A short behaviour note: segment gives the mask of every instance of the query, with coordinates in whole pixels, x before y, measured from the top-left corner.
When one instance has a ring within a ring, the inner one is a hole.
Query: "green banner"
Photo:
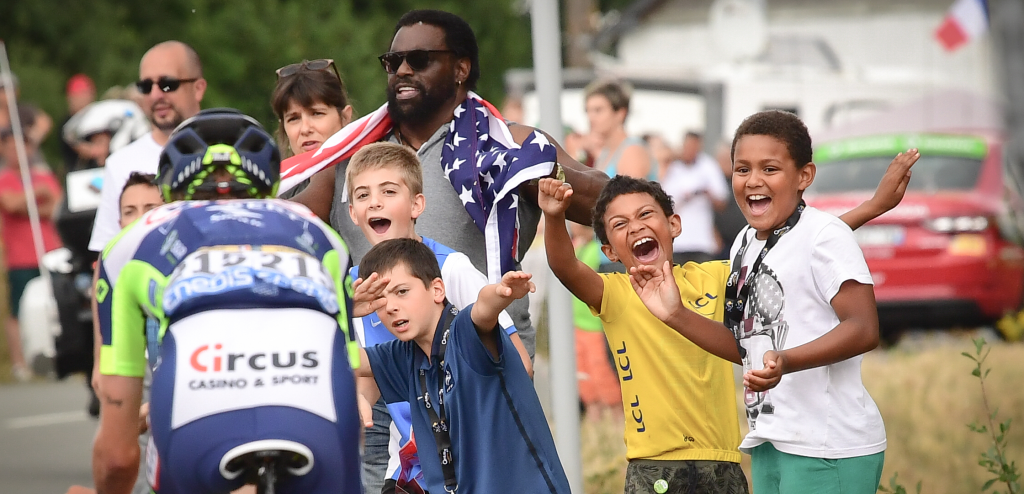
[[[818,146],[813,155],[814,163],[824,163],[841,160],[864,157],[893,157],[897,154],[912,148],[917,148],[922,155],[934,155],[953,156],[982,159],[987,153],[987,144],[983,139],[976,136],[928,134],[896,134],[889,135],[855,138],[825,143]]]

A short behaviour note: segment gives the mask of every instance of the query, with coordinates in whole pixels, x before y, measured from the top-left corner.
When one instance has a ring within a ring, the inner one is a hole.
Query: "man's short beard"
[[[174,112],[174,117],[170,121],[161,123],[156,121],[152,115],[149,119],[154,128],[158,129],[163,132],[168,134],[177,128],[185,119],[176,109]]]
[[[411,105],[406,102],[399,102],[397,98],[397,93],[389,86],[387,90],[388,102],[388,112],[390,117],[395,124],[405,123],[414,124],[421,124],[435,117],[448,101],[454,98],[456,94],[456,87],[453,81],[437,87],[429,91],[420,86],[420,102]],[[405,107],[399,106],[404,103]]]

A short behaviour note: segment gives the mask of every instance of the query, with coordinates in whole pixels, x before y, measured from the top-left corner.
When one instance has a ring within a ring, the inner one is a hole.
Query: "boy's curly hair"
[[[732,141],[731,158],[734,163],[736,146],[741,137],[748,135],[760,135],[769,136],[779,140],[785,144],[798,169],[802,168],[812,161],[812,142],[805,124],[794,113],[778,110],[768,110],[753,114],[743,121],[738,128]]]
[[[635,193],[647,194],[654,198],[667,217],[674,213],[674,204],[672,199],[662,188],[659,183],[622,175],[617,175],[608,181],[598,196],[594,207],[592,219],[593,227],[598,240],[604,245],[609,245],[604,219],[609,204],[616,198],[623,195]]]

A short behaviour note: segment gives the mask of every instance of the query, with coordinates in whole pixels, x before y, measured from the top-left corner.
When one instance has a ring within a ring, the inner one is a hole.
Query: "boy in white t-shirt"
[[[634,288],[654,315],[709,352],[744,366],[745,403],[750,431],[739,448],[752,456],[753,491],[759,494],[787,493],[874,493],[881,475],[886,441],[881,415],[862,384],[860,373],[861,355],[877,346],[879,340],[877,314],[870,273],[850,228],[835,217],[803,205],[801,196],[815,176],[810,137],[804,125],[795,115],[777,110],[755,113],[740,125],[733,142],[733,194],[750,226],[734,241],[732,270],[726,290],[726,323],[732,331],[683,307],[667,263],[662,269],[641,265],[631,269]],[[919,154],[912,149],[895,160],[916,160]]]

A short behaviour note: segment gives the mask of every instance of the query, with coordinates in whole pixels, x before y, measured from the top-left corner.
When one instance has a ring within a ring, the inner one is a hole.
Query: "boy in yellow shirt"
[[[545,215],[545,244],[549,265],[562,283],[601,318],[621,384],[627,453],[626,493],[696,492],[722,494],[747,493],[747,481],[740,467],[740,436],[732,364],[703,350],[651,314],[631,287],[628,274],[620,273],[599,274],[576,259],[568,233],[563,226],[572,194],[570,185],[548,178],[540,180],[538,202]],[[672,239],[681,233],[679,217],[673,213],[672,201],[657,183],[618,175],[607,183],[595,205],[593,226],[607,258],[622,263],[627,271],[640,265],[659,266],[670,260]],[[707,318],[721,322],[724,314],[724,291],[730,267],[727,260],[673,266],[672,271],[684,305]],[[898,204],[905,190],[912,160],[893,160],[874,197],[842,217],[854,229]]]

